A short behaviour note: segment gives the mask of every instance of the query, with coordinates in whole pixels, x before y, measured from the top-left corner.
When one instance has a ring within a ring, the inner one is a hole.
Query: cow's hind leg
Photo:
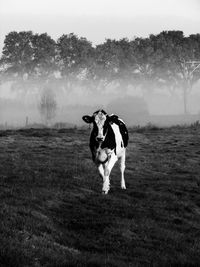
[[[125,155],[126,157],[125,153],[125,149],[124,152],[120,159],[120,164],[121,178],[121,187],[122,189],[126,189],[125,181],[124,177],[125,165]]]

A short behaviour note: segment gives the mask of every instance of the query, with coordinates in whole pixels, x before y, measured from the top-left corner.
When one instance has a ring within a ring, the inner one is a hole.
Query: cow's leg
[[[126,154],[125,149],[120,159],[120,164],[121,178],[121,187],[122,189],[126,189],[125,181],[124,177],[125,165],[125,152]]]
[[[109,178],[108,180],[106,176],[105,178],[104,172],[105,174],[105,164],[103,165],[104,164],[99,164],[98,167],[99,174],[103,180],[103,185],[102,192],[103,194],[107,194],[109,190],[110,186],[109,182]]]
[[[98,170],[101,177],[102,178],[104,178],[104,169],[102,164],[99,164],[98,166]]]
[[[112,154],[108,162],[105,164],[104,169],[104,173],[103,184],[102,193],[107,194],[110,188],[110,180],[109,178],[111,171],[117,160],[117,156],[114,154]]]

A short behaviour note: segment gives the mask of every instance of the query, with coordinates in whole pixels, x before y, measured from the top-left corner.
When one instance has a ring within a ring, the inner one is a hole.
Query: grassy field
[[[123,192],[120,188],[120,173],[116,164],[111,174],[111,189],[108,195],[101,195],[102,182],[91,160],[88,144],[89,130],[53,130],[49,129],[37,130],[32,129],[0,132],[0,266],[11,266],[15,267],[32,266],[117,266],[121,267],[134,266],[200,266],[200,126],[194,127],[179,127],[160,129],[155,127],[137,128],[130,131],[130,142],[127,152],[127,166],[125,174],[127,189]]]

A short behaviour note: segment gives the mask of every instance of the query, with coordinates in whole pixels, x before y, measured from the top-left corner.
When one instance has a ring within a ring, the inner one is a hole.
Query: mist
[[[91,114],[98,109],[102,108],[110,114],[116,114],[124,120],[129,126],[140,125],[144,125],[150,123],[162,126],[167,126],[177,124],[192,123],[200,118],[200,82],[197,83],[188,95],[188,114],[184,116],[182,90],[177,90],[172,93],[166,88],[154,88],[154,90],[144,90],[138,85],[137,87],[129,85],[126,90],[118,89],[114,86],[110,85],[106,87],[102,87],[97,90],[88,87],[74,86],[68,90],[62,86],[58,80],[50,87],[53,91],[56,104],[55,116],[50,120],[50,126],[60,123],[66,127],[81,126],[84,124],[81,118],[86,114]],[[31,88],[24,88],[24,86],[13,88],[12,82],[7,82],[0,85],[0,122],[1,128],[14,127],[19,127],[39,125],[45,124],[40,113],[39,107],[41,99],[41,86],[38,85]]]

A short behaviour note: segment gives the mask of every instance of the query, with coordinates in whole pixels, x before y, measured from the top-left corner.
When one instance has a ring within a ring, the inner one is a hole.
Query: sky
[[[85,37],[95,45],[104,42],[106,38],[117,39],[126,37],[130,39],[136,37],[148,37],[150,33],[157,34],[164,30],[182,30],[186,36],[193,33],[200,33],[200,0],[0,0],[0,54],[6,34],[12,31],[33,31],[33,33],[46,33],[56,40],[63,34],[74,33],[81,37]]]

